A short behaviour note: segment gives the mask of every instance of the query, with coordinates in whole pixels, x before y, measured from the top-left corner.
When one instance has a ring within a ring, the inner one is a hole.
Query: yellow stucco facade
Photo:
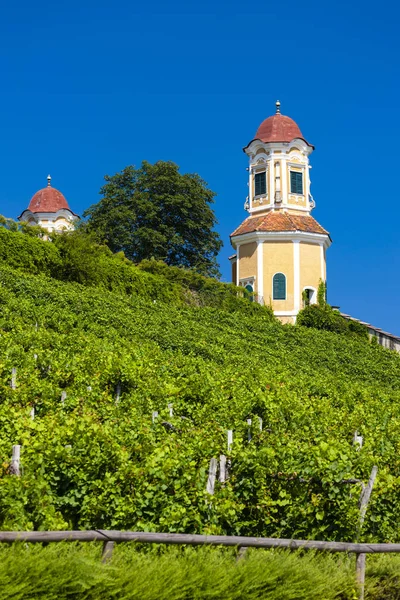
[[[293,310],[294,304],[294,259],[293,244],[289,242],[281,242],[263,242],[263,293],[264,303],[269,305],[271,304],[276,311],[289,311]],[[282,273],[286,279],[286,300],[274,300],[273,295],[273,277],[278,273]]]
[[[310,243],[300,242],[300,285],[301,291],[307,288],[317,290],[320,281],[325,279],[325,266],[324,262],[325,260],[323,250],[320,245]]]
[[[257,273],[257,243],[254,242],[241,245],[239,251],[240,260],[239,277],[239,281],[253,277],[256,277]]]

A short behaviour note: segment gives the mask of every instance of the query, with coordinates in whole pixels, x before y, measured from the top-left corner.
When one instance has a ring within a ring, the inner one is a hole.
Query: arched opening
[[[252,295],[249,297],[250,301],[254,301],[254,295],[253,297],[254,290],[253,285],[249,284],[248,283],[245,287],[245,289]]]
[[[286,300],[286,276],[282,273],[276,273],[273,278],[273,300]]]
[[[315,288],[310,287],[306,287],[303,291],[303,305],[304,307],[312,305],[312,304],[316,304],[317,298],[317,293]]]

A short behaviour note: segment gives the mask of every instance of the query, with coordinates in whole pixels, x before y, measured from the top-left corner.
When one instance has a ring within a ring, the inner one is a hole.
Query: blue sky
[[[218,230],[225,244],[219,260],[224,280],[231,278],[227,256],[232,252],[228,236],[247,215],[242,209],[247,192],[246,156],[241,150],[253,137],[260,122],[274,112],[275,99],[280,98],[282,112],[295,119],[307,139],[317,147],[312,156],[312,192],[318,206],[312,214],[330,232],[334,243],[328,252],[329,300],[344,311],[400,335],[400,259],[398,227],[400,208],[399,163],[400,157],[398,5],[394,2],[259,2],[152,2],[147,4],[115,0],[111,2],[85,0],[54,3],[25,1],[2,4],[0,16],[0,175],[0,213],[16,218],[51,173],[54,185],[66,195],[72,209],[79,213],[98,200],[103,176],[144,160],[173,160],[186,172],[198,172],[217,194],[215,208],[219,222]]]

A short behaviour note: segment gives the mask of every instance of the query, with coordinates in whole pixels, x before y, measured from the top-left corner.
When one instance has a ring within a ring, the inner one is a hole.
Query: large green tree
[[[144,161],[139,169],[129,166],[113,176],[105,176],[106,184],[101,188],[102,199],[85,211],[84,216],[88,218],[85,226],[88,231],[95,233],[98,240],[107,244],[113,252],[123,251],[128,258],[135,262],[154,257],[169,264],[193,269],[202,274],[214,276],[219,275],[216,257],[222,245],[219,235],[213,228],[216,224],[216,217],[211,207],[215,195],[198,174],[181,174],[177,165],[172,162],[157,161],[154,165]]]

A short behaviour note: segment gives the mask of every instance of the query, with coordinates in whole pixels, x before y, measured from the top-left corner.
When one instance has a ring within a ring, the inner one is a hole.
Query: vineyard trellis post
[[[11,389],[14,390],[16,389],[16,383],[17,373],[17,369],[14,367],[13,369],[12,367],[11,385]]]
[[[208,478],[207,482],[206,491],[211,495],[215,494],[214,493],[215,486],[215,482],[217,471],[217,459],[215,458],[211,458],[210,462]]]
[[[20,476],[20,452],[21,446],[19,445],[13,445],[12,448],[12,457],[10,467],[10,473],[18,477]]]
[[[369,480],[367,484],[363,489],[360,496],[359,503],[360,516],[359,517],[359,527],[357,541],[360,536],[362,527],[364,522],[367,508],[371,495],[373,486],[375,481],[378,469],[377,466],[373,466]],[[359,586],[359,600],[364,600],[365,582],[366,558],[366,553],[358,553],[356,557],[356,570],[357,582]]]

